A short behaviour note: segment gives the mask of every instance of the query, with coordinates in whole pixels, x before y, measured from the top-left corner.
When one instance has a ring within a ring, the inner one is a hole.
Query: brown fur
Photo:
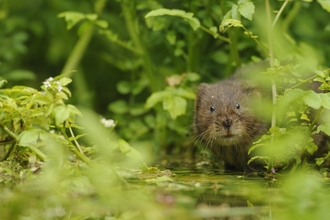
[[[235,170],[253,170],[254,167],[247,164],[249,159],[248,150],[256,139],[268,131],[268,125],[256,115],[255,107],[260,103],[262,94],[255,88],[244,81],[233,77],[226,80],[223,80],[213,84],[201,84],[197,91],[197,98],[195,104],[194,127],[194,131],[197,138],[218,157],[225,162],[225,168]]]

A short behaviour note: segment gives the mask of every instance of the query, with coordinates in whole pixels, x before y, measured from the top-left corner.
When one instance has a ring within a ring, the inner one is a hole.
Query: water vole
[[[254,164],[248,165],[247,163],[249,159],[248,151],[254,141],[258,139],[263,134],[267,132],[269,126],[260,116],[258,111],[256,110],[261,103],[263,94],[250,82],[240,78],[241,71],[239,71],[228,79],[223,80],[213,84],[208,84],[202,83],[197,90],[197,98],[195,103],[194,126],[194,131],[196,138],[202,142],[204,146],[208,148],[218,157],[224,161],[225,165],[225,169],[236,170],[255,170]]]

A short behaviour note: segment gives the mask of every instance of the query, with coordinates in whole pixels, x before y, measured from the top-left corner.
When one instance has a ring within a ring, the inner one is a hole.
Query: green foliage
[[[157,9],[150,12],[145,16],[146,19],[151,17],[167,15],[172,16],[180,17],[188,21],[191,27],[195,30],[198,30],[196,29],[200,28],[200,22],[197,18],[193,17],[193,13],[188,13],[182,10],[175,9],[171,9],[173,10],[162,8],[164,9]],[[154,27],[155,24],[151,22],[149,22],[149,27],[153,27],[154,31],[158,29]]]
[[[322,133],[330,135],[329,114],[330,103],[329,62],[330,58],[329,35],[329,22],[323,18],[329,15],[329,5],[324,1],[253,1],[245,0],[223,1],[169,1],[161,0],[79,1],[42,1],[34,0],[23,2],[5,0],[1,2],[0,19],[1,30],[0,37],[0,75],[0,146],[1,150],[0,181],[2,192],[0,196],[0,216],[4,219],[182,219],[239,216],[246,214],[259,216],[267,211],[280,219],[300,219],[327,216],[329,192],[323,188],[327,180],[318,174],[312,175],[306,166],[328,166],[330,154],[326,145],[321,154],[310,156],[319,150],[320,146],[313,141]],[[202,205],[195,208],[196,200],[185,192],[193,192],[193,196],[206,189],[199,186],[206,177],[193,176],[184,183],[180,182],[180,175],[172,178],[171,173],[147,167],[144,162],[155,161],[165,152],[185,156],[192,142],[187,136],[191,131],[186,128],[191,127],[194,91],[199,82],[213,82],[228,76],[243,63],[258,61],[268,59],[271,65],[263,75],[271,78],[273,85],[274,109],[265,109],[273,114],[273,127],[249,150],[254,156],[251,160],[262,160],[268,170],[269,184],[276,184],[275,179],[279,179],[280,190],[269,188],[264,192],[264,182],[254,191],[245,185],[248,181],[236,179],[230,183],[243,184],[237,191],[229,191],[226,184],[219,184],[219,175],[207,176],[207,182],[216,179],[215,185],[203,187],[224,197],[230,195],[249,196],[248,207],[228,208],[227,202],[215,208]],[[290,168],[291,176],[279,176],[276,170],[280,168]],[[89,106],[112,120],[101,117],[91,111],[75,106]],[[314,92],[309,85],[312,81],[320,83],[317,87],[323,92]],[[148,179],[133,186],[130,181],[140,178]],[[68,74],[52,78],[48,77],[60,72]],[[254,200],[263,205],[262,211],[254,204]],[[307,175],[295,172],[300,166]],[[321,169],[325,178],[328,174],[327,169]],[[131,175],[137,170],[142,171],[141,175]],[[40,89],[35,89],[46,78]],[[72,75],[74,68],[79,70]]]

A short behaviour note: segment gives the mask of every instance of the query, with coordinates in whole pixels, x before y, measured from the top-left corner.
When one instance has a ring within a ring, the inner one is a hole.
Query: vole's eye
[[[237,102],[235,105],[235,109],[240,109],[240,106]]]
[[[210,110],[211,113],[215,111],[215,107],[213,105],[212,107],[211,105]]]

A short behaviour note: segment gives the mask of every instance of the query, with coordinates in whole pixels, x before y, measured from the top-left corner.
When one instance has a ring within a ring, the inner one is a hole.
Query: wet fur
[[[242,80],[238,80],[233,77],[232,78],[218,82],[214,84],[201,84],[197,91],[197,98],[195,103],[194,130],[195,136],[218,157],[225,162],[225,168],[232,170],[241,170],[243,171],[256,169],[254,165],[247,165],[249,158],[248,151],[254,141],[268,130],[268,125],[256,116],[253,107],[257,106],[261,101],[262,95],[254,86]],[[210,109],[213,108],[214,112]]]

